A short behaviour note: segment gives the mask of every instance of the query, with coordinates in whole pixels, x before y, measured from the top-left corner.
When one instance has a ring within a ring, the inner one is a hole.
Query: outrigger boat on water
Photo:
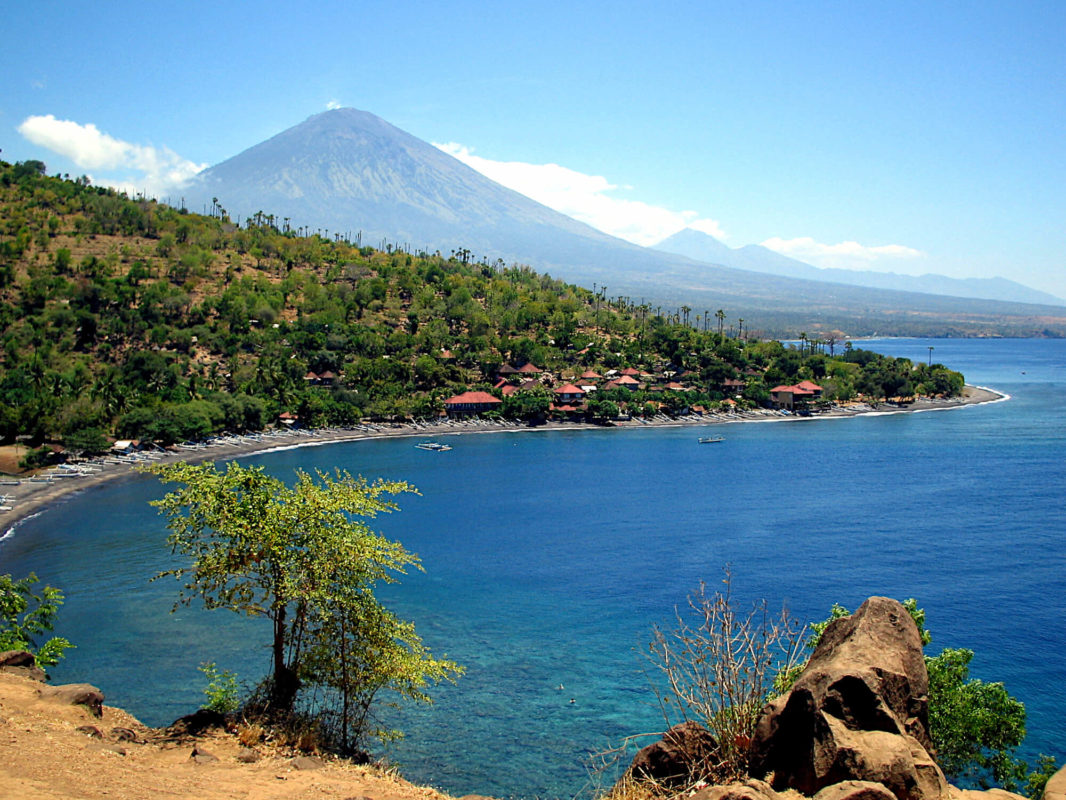
[[[453,449],[450,445],[434,442],[422,442],[415,445],[417,449],[440,452]]]
[[[711,437],[700,437],[698,440],[699,444],[716,443],[724,441],[724,437],[720,436],[715,436]]]

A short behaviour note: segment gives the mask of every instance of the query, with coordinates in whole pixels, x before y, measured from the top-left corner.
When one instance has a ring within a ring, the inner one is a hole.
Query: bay
[[[835,601],[854,609],[870,594],[918,598],[934,636],[932,650],[947,646],[975,649],[974,676],[1002,682],[1030,711],[1026,756],[1041,751],[1063,757],[1066,668],[1059,655],[1066,633],[1066,514],[1066,440],[1061,419],[1066,386],[1066,342],[1051,340],[880,340],[855,344],[892,355],[942,362],[965,373],[969,382],[1008,392],[1010,401],[947,411],[717,427],[461,435],[447,438],[455,449],[441,454],[415,450],[410,439],[370,441],[269,453],[243,459],[288,480],[295,470],[339,467],[359,474],[408,480],[422,493],[400,497],[401,512],[376,519],[374,526],[420,554],[426,570],[383,592],[391,606],[416,623],[427,644],[468,667],[458,684],[438,687],[432,708],[400,710],[387,718],[409,734],[388,752],[408,777],[452,792],[522,797],[569,797],[588,787],[587,757],[627,736],[663,729],[640,655],[653,624],[666,623],[702,579],[715,589],[730,564],[735,598],[744,605],[762,597],[808,621],[821,620]],[[210,660],[252,682],[269,668],[264,627],[229,614],[182,607],[172,614],[174,582],[147,580],[170,563],[161,521],[146,503],[163,492],[154,479],[133,478],[79,495],[22,524],[0,542],[0,573],[36,573],[68,594],[57,631],[79,645],[53,673],[56,681],[88,680],[148,724],[165,724],[203,702],[198,664]],[[699,446],[695,438],[711,430],[726,437],[722,444]]]

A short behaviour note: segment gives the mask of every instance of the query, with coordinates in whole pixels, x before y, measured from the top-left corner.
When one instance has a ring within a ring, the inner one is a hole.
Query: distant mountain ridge
[[[801,330],[832,329],[848,335],[1066,335],[1066,316],[1063,309],[847,286],[708,263],[635,245],[592,228],[496,183],[446,153],[367,112],[348,108],[322,112],[200,173],[185,189],[183,200],[191,210],[209,209],[215,197],[232,218],[246,218],[259,211],[273,215],[276,223],[361,237],[361,243],[377,247],[386,242],[415,251],[450,253],[464,249],[480,260],[527,264],[541,272],[592,288],[594,283],[611,294],[670,310],[684,306],[730,309],[767,335],[792,335]]]
[[[1011,280],[999,277],[960,279],[929,273],[918,276],[874,271],[821,268],[784,255],[761,245],[748,245],[733,249],[711,235],[687,227],[652,247],[657,250],[685,256],[700,261],[769,274],[872,288],[1038,304],[1066,305],[1066,300]]]

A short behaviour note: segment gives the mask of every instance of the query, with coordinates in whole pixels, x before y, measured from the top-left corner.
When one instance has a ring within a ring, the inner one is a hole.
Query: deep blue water
[[[1066,634],[1066,438],[1062,418],[1066,393],[1066,342],[1038,340],[884,340],[860,346],[925,361],[933,344],[933,359],[965,372],[968,381],[1007,392],[1011,401],[941,412],[719,427],[723,444],[698,446],[699,428],[455,436],[450,453],[418,452],[409,439],[306,448],[247,458],[286,478],[295,468],[339,467],[368,476],[407,479],[423,494],[401,497],[401,512],[378,519],[376,527],[420,554],[426,569],[383,593],[400,614],[415,620],[426,642],[468,668],[458,685],[438,688],[435,705],[395,716],[409,738],[389,751],[407,776],[458,793],[569,798],[586,784],[585,756],[633,734],[663,729],[639,655],[653,624],[666,622],[702,578],[715,586],[731,563],[736,596],[745,602],[764,597],[809,621],[822,619],[835,601],[854,608],[871,594],[918,598],[934,636],[933,649],[949,646],[975,649],[974,676],[1003,681],[1030,711],[1026,756],[1041,751],[1065,757],[1066,662],[1061,656]],[[168,565],[164,528],[146,501],[162,493],[155,481],[138,477],[89,492],[17,527],[0,545],[0,571],[21,575],[31,570],[68,593],[58,630],[79,645],[53,673],[57,681],[91,680],[109,697],[150,724],[166,723],[203,702],[198,664],[210,659],[252,681],[268,670],[265,629],[225,613],[183,608],[173,615],[174,583],[147,579]]]

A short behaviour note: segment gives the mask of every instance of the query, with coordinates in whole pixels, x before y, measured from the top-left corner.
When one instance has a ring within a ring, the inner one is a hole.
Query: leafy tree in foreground
[[[371,706],[380,692],[389,690],[406,699],[429,701],[426,686],[461,675],[461,668],[450,660],[433,658],[410,624],[395,617],[372,593],[377,582],[392,582],[409,567],[420,568],[418,557],[371,529],[361,520],[398,508],[386,496],[415,490],[406,483],[357,479],[344,472],[313,477],[299,470],[292,488],[262,470],[232,463],[220,471],[211,463],[193,466],[182,463],[152,466],[148,471],[182,487],[153,503],[168,517],[172,551],[192,558],[190,566],[161,573],[183,579],[179,602],[187,604],[198,596],[208,608],[225,608],[251,616],[265,616],[272,622],[272,670],[264,685],[265,711],[282,719],[296,711],[298,704],[336,734],[335,744],[349,752],[370,736],[384,737],[384,732],[370,729]],[[311,699],[302,699],[301,690],[321,687],[331,691],[310,691]]]
[[[64,598],[60,590],[46,585],[39,595],[32,590],[38,579],[33,572],[26,577],[15,581],[10,574],[0,576],[0,651],[23,650],[34,652],[38,666],[54,666],[64,654],[65,650],[74,646],[66,639],[61,637],[53,637],[38,646],[37,637],[52,630],[55,617]]]

